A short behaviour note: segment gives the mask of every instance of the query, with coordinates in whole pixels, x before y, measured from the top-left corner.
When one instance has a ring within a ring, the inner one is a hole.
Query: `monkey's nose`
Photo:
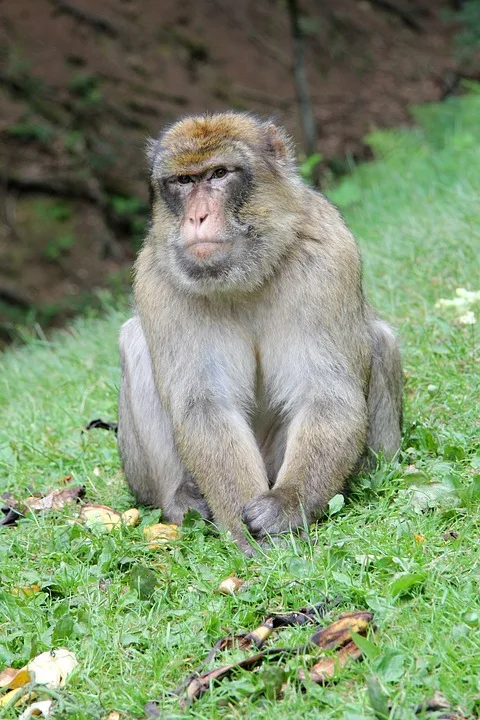
[[[204,213],[199,215],[194,215],[189,218],[191,224],[201,226],[208,216],[208,213]]]

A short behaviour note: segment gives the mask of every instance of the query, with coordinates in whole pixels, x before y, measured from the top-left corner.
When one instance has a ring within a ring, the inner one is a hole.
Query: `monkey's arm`
[[[198,301],[189,306],[189,299],[173,294],[168,285],[151,287],[151,276],[143,277],[143,293],[137,293],[139,310],[151,357],[155,385],[172,425],[176,448],[185,467],[193,476],[208,504],[218,525],[231,531],[241,545],[244,531],[240,518],[243,506],[254,496],[268,489],[266,470],[252,431],[247,422],[248,408],[252,406],[254,394],[255,362],[252,350],[244,336],[234,324],[217,323]],[[145,308],[145,298],[150,298],[151,306]]]
[[[213,396],[207,397],[190,396],[181,403],[176,402],[172,412],[175,437],[180,455],[187,469],[191,472],[213,513],[214,519],[221,527],[231,530],[234,537],[242,546],[243,531],[240,519],[242,508],[254,496],[267,491],[268,483],[263,461],[253,435],[245,419],[237,409],[226,406],[220,398]]]
[[[241,516],[252,534],[258,536],[277,533],[302,525],[304,518],[309,523],[327,508],[329,500],[343,489],[345,482],[363,451],[366,433],[366,403],[361,391],[352,386],[347,394],[345,385],[340,395],[327,389],[328,384],[321,395],[313,387],[310,399],[303,404],[294,416],[289,426],[287,437],[284,460],[273,488],[247,503]]]

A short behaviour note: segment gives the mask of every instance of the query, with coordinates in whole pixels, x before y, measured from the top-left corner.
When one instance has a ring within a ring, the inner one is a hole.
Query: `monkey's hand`
[[[287,496],[274,489],[256,496],[245,505],[242,512],[242,519],[252,536],[258,538],[267,535],[273,535],[294,529],[303,524],[302,515],[298,501],[294,503],[290,503]]]

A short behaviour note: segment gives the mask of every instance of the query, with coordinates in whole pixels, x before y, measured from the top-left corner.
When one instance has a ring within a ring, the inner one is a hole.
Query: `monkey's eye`
[[[176,179],[179,184],[187,184],[193,182],[193,178],[189,175],[178,175]]]
[[[226,168],[222,167],[219,167],[213,171],[210,179],[222,178],[226,176],[227,172],[228,172]]]

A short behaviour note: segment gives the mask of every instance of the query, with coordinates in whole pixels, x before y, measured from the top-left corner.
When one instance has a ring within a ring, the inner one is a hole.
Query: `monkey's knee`
[[[138,317],[133,317],[122,326],[119,341],[122,364],[118,414],[118,446],[127,483],[139,503],[161,508],[178,518],[183,516],[185,510],[182,504],[178,509],[175,497],[184,482],[186,472],[178,456],[173,437],[171,422],[163,408],[155,386],[150,355],[144,334]]]
[[[391,459],[400,448],[401,440],[402,416],[403,376],[399,343],[391,327],[385,322],[377,319],[372,322],[371,330],[372,334],[372,364],[368,395],[368,404],[369,426],[367,441],[368,448],[375,454],[382,453],[387,459]],[[370,454],[366,462],[371,465],[375,458]]]

